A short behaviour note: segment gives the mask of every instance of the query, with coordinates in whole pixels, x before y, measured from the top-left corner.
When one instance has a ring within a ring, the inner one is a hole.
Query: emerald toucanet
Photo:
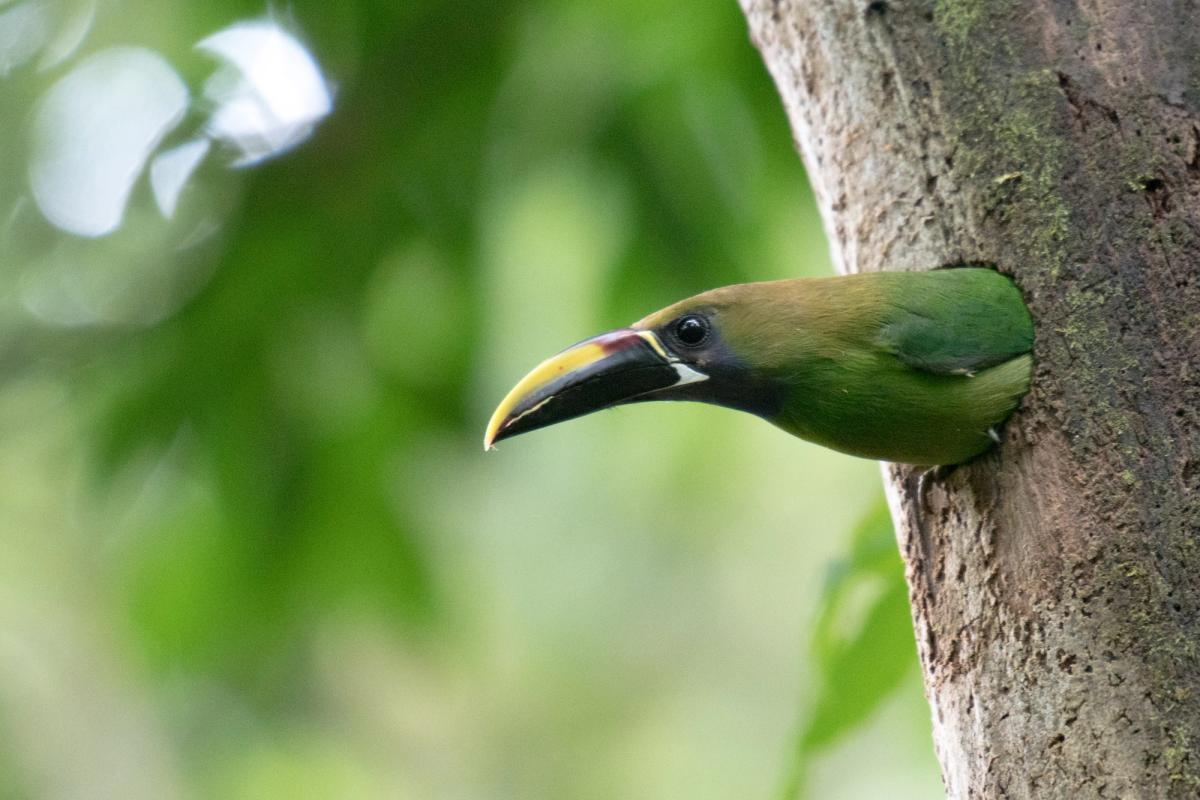
[[[647,400],[693,400],[751,412],[797,436],[852,455],[918,465],[947,465],[963,462],[986,450],[1030,384],[1033,325],[1022,297],[1010,279],[990,269],[963,267],[920,272],[888,272],[734,285],[706,292],[653,313],[635,324],[582,341],[542,363],[520,381],[495,410],[484,437],[485,449],[502,439],[615,405]]]

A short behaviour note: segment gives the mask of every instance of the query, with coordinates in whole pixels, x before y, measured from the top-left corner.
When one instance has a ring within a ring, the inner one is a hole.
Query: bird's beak
[[[708,376],[683,363],[669,351],[651,330],[619,329],[581,342],[544,361],[523,378],[508,394],[493,413],[484,435],[484,449],[489,449],[499,440],[630,401],[669,387],[706,380]]]

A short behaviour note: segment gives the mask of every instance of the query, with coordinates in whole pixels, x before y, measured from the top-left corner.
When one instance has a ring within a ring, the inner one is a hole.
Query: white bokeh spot
[[[122,47],[105,50],[87,59],[52,86],[39,104],[32,123],[33,145],[28,174],[34,199],[45,217],[60,229],[83,236],[102,236],[119,228],[132,188],[157,144],[182,120],[188,106],[188,91],[177,73],[159,54],[144,48]]]
[[[5,77],[9,72],[30,60],[50,39],[54,22],[52,6],[45,0],[28,0],[0,10],[0,77]]]
[[[204,94],[216,107],[205,129],[208,135],[233,146],[242,153],[235,163],[240,166],[253,164],[291,148],[309,136],[317,122],[330,113],[332,106],[331,91],[312,55],[296,38],[272,21],[256,21],[235,24],[202,40],[196,47],[217,57],[225,64],[206,84]]]
[[[197,138],[158,154],[151,163],[150,172],[150,181],[155,200],[163,216],[168,219],[172,218],[181,192],[191,176],[211,147],[210,141],[204,138]]]

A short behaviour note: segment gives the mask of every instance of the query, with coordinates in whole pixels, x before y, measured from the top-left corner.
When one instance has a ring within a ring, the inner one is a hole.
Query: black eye
[[[707,339],[709,332],[709,322],[704,318],[697,315],[690,315],[682,318],[675,324],[675,335],[682,344],[692,347],[700,345]]]

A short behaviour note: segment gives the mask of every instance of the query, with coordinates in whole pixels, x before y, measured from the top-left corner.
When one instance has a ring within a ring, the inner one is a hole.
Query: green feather
[[[969,374],[1005,362],[1030,351],[1033,341],[1032,323],[1018,291],[1010,280],[989,269],[961,268],[934,271],[917,275],[903,275],[892,281],[890,313],[877,338],[879,346],[912,367],[940,375]]]
[[[719,398],[722,382],[765,387],[783,399],[772,412],[761,412],[769,421],[802,438],[857,456],[922,465],[952,464],[968,460],[993,445],[994,428],[1007,419],[1029,387],[1034,326],[1019,292],[1009,278],[986,268],[955,268],[921,272],[890,272],[736,285],[710,291],[664,309],[638,323],[638,328],[666,327],[681,315],[698,310],[711,316],[729,355],[699,356],[695,366],[720,375],[722,363],[733,375],[697,385],[689,397],[736,406],[740,404]]]
[[[859,456],[924,465],[960,463],[990,448],[995,428],[1009,416],[1028,389],[1034,328],[1019,292],[1008,278],[987,269],[962,268],[915,273],[876,273],[831,279],[809,301],[826,306],[821,327],[810,335],[821,344],[783,368],[792,392],[774,423],[802,437]]]

